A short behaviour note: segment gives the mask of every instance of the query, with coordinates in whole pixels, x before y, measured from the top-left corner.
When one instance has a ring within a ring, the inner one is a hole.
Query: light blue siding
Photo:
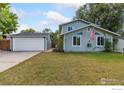
[[[83,22],[78,20],[78,21],[73,22],[62,26],[61,33],[69,32],[68,31],[68,27],[72,27],[72,30],[74,30],[78,29],[82,27],[84,27],[88,25],[88,23]]]
[[[95,32],[93,33],[98,33],[94,35],[94,40],[89,42],[91,42],[91,47],[87,47],[87,44],[90,39],[90,31],[88,31],[88,28],[84,28],[86,29],[81,29],[77,31],[70,33],[64,35],[64,39],[63,42],[64,44],[63,45],[64,51],[71,51],[82,52],[86,52],[91,51],[89,52],[98,51],[103,51],[104,49],[104,47],[99,47],[96,45],[97,41],[96,38],[98,35],[98,34],[105,37],[105,38],[109,39],[110,42],[114,41],[113,40],[113,36],[112,35],[98,29],[94,29]],[[82,33],[81,36],[80,44],[82,45],[78,46],[77,47],[72,45],[72,38],[75,34],[76,35],[80,33]]]

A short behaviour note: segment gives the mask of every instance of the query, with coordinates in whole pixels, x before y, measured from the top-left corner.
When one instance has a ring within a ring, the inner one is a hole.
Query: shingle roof
[[[48,37],[49,35],[49,33],[45,33],[35,32],[22,32],[22,33],[10,35],[10,37],[15,38],[35,38]]]

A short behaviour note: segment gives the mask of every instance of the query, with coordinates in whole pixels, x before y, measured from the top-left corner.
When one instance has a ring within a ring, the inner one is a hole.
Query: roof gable
[[[61,35],[62,35],[74,32],[78,30],[86,28],[90,26],[92,26],[96,28],[101,29],[101,30],[111,34],[113,35],[120,36],[120,34],[118,34],[109,30],[103,28],[97,25],[82,19],[76,19],[78,20],[74,20],[60,25],[60,27],[67,24],[77,21],[81,21],[87,23],[88,25],[84,27],[81,27],[75,30],[69,32],[61,33]]]
[[[68,22],[58,25],[61,26],[66,25],[74,22],[79,21],[89,24],[90,24],[92,23],[82,19],[76,19],[78,20],[75,20]]]
[[[79,28],[80,29],[73,30],[73,31],[60,34],[61,35],[72,33],[81,29],[83,29],[91,26],[101,30],[106,32],[107,33],[117,36],[120,36],[120,34],[115,33],[106,29],[93,25],[87,25],[87,26]]]

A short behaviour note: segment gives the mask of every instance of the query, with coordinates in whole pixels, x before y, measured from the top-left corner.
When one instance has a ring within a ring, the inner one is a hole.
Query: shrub
[[[105,52],[112,52],[112,43],[108,41],[110,40],[106,39],[105,40]]]
[[[117,36],[116,38],[115,36],[113,39],[113,50],[117,49],[115,47],[116,43],[117,45],[118,40]]]
[[[62,49],[57,48],[53,49],[53,52],[64,52],[64,50]]]
[[[52,44],[52,48],[56,48],[52,51],[59,52],[63,52],[63,39],[60,35],[60,31],[58,30],[55,31],[57,32],[52,32],[51,35]]]

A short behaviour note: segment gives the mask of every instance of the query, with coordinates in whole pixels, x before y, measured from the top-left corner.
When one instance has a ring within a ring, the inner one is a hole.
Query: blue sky
[[[17,32],[17,33],[24,29],[31,28],[36,29],[34,30],[42,32],[43,29],[47,27],[48,28],[49,28],[54,32],[57,28],[58,30],[58,25],[68,21],[72,20],[73,16],[75,15],[75,11],[82,5],[84,4],[66,4],[62,3],[64,4],[56,3],[45,3],[47,4],[43,3],[14,3],[9,5],[11,6],[10,10],[11,12],[16,13],[19,19],[18,18],[19,26]]]

